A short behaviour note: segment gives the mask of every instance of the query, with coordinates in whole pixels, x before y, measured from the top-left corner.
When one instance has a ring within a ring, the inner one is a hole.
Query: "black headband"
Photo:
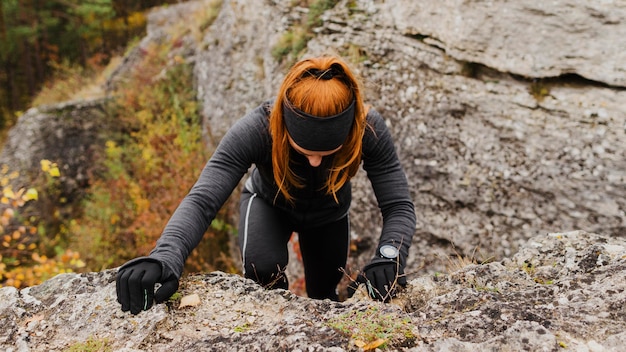
[[[286,99],[282,106],[283,118],[288,132],[290,136],[297,145],[304,149],[312,151],[330,151],[336,149],[344,143],[353,125],[355,114],[355,100],[342,112],[336,115],[325,117],[320,117],[308,114],[296,108]]]

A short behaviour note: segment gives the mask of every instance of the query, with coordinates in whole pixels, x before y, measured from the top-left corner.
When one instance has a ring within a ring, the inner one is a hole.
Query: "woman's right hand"
[[[162,274],[162,267],[160,262],[150,258],[138,258],[123,265],[118,271],[116,279],[116,284],[117,300],[121,305],[122,311],[130,311],[133,315],[137,314],[143,310],[147,310],[151,308],[154,302],[159,303],[166,301],[178,288],[179,282],[176,277],[161,278]],[[161,283],[161,287],[155,292],[155,283]]]

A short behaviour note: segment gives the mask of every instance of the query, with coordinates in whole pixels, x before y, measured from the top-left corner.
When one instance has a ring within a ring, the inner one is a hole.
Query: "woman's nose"
[[[309,163],[312,167],[317,167],[321,164],[322,158],[322,156],[307,156]]]

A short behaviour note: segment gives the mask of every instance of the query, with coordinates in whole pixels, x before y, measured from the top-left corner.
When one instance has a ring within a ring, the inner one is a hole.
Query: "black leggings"
[[[347,216],[335,222],[317,227],[296,229],[285,213],[275,208],[256,194],[244,189],[240,202],[239,243],[243,262],[244,276],[257,282],[267,288],[279,288],[288,289],[288,282],[284,272],[288,263],[288,242],[293,232],[298,231],[300,249],[302,256],[307,294],[310,298],[338,300],[337,286],[342,277],[347,259],[349,247],[349,220]]]

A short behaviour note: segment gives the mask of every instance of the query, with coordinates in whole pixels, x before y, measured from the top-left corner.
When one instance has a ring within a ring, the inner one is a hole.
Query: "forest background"
[[[130,41],[139,39],[145,32],[145,11],[155,6],[180,2],[176,0],[86,0],[3,0],[0,9],[0,127],[5,128],[15,122],[15,114],[34,104],[33,100],[42,89],[50,86],[62,76],[71,73],[81,73],[86,76],[107,65],[112,58],[125,48]]]
[[[104,144],[93,154],[98,159],[84,188],[77,195],[64,192],[62,171],[54,160],[41,160],[41,172],[30,185],[15,185],[21,170],[10,170],[4,164],[0,172],[2,199],[0,206],[0,286],[26,287],[38,284],[59,273],[74,271],[97,271],[118,265],[139,255],[146,255],[153,246],[168,218],[196,178],[208,155],[201,139],[200,121],[192,79],[192,66],[171,55],[191,29],[181,24],[169,41],[142,50],[141,62],[125,81],[106,93],[106,118],[114,121]],[[102,87],[111,73],[127,53],[135,47],[146,31],[146,14],[152,7],[181,2],[173,0],[3,0],[0,9],[0,118],[2,146],[8,131],[26,108],[80,99],[98,99],[103,97]],[[228,238],[234,231],[225,219],[228,215],[220,213],[208,234],[219,239],[205,242],[187,261],[187,271],[211,270],[237,271],[229,257]],[[202,30],[210,25],[219,12],[221,1],[216,1],[195,16],[193,30]],[[196,254],[208,250],[217,254],[207,259]],[[155,80],[166,66],[173,66],[166,70],[166,76]]]

